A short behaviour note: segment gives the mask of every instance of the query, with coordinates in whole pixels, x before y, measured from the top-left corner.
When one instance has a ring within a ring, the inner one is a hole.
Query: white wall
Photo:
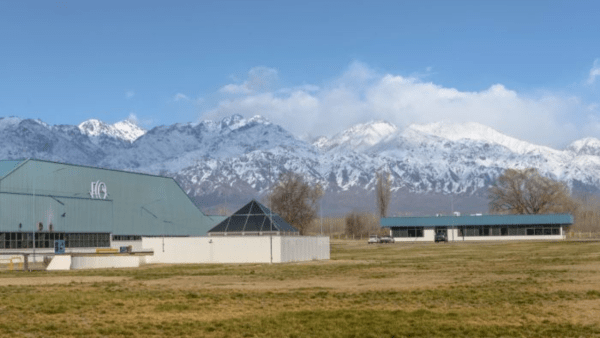
[[[124,268],[139,267],[140,259],[138,256],[128,255],[100,255],[96,256],[71,256],[71,269],[75,270],[80,269],[116,268]]]
[[[301,261],[317,259],[329,259],[329,238],[313,236],[228,236],[213,236],[209,237],[142,237],[142,247],[145,251],[149,249],[154,251],[154,255],[146,257],[147,263],[259,263]]]
[[[284,236],[280,237],[277,237],[278,242],[281,242],[280,251],[280,257],[277,257],[277,262],[286,262],[330,259],[330,245],[328,236]]]
[[[459,234],[458,229],[448,229],[447,232],[448,241],[455,241],[462,240],[462,237],[459,237]]]
[[[142,241],[140,240],[135,241],[131,240],[133,241],[111,241],[111,243],[110,247],[113,248],[120,249],[121,246],[127,246],[131,245],[134,252],[135,251],[141,251],[142,249]]]
[[[70,270],[71,265],[72,261],[70,255],[57,255],[52,258],[51,263],[47,266],[46,270],[48,271],[65,270]]]

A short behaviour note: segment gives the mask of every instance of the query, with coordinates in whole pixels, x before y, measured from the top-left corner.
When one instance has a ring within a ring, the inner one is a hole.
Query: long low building
[[[395,217],[381,218],[380,223],[381,227],[390,228],[390,235],[395,241],[400,242],[434,241],[435,234],[441,232],[446,233],[448,241],[471,241],[494,240],[522,240],[543,239],[556,240],[565,238],[565,227],[573,224],[573,216],[569,214],[545,214],[543,215],[490,215],[456,216],[408,217]]]

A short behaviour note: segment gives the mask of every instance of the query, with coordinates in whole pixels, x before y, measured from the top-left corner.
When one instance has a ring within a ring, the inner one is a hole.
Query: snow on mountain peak
[[[120,133],[121,138],[126,140],[132,142],[146,133],[146,131],[130,120],[130,119],[118,122],[112,125],[113,131]]]
[[[596,138],[590,137],[572,142],[567,148],[567,150],[571,151],[578,155],[593,155],[600,156],[600,140]]]
[[[270,125],[271,123],[269,120],[259,115],[256,115],[249,119],[246,119],[242,116],[238,114],[233,115],[228,117],[222,118],[221,123],[222,127],[227,127],[231,130],[235,130],[247,125],[251,123],[257,123],[266,125]]]
[[[271,123],[268,119],[260,115],[256,115],[254,116],[248,120],[248,123],[254,122],[267,125],[270,125]]]
[[[346,147],[358,151],[364,150],[378,143],[383,139],[397,131],[397,127],[394,125],[386,121],[372,121],[365,123],[356,125],[342,132],[335,135],[330,139],[323,137],[321,137],[314,142],[313,145],[322,150],[328,150],[340,146]]]
[[[78,125],[79,130],[83,133],[91,137],[96,137],[103,135],[123,140],[128,142],[132,142],[147,132],[128,119],[111,125],[108,124],[96,119],[90,119]]]
[[[534,145],[506,135],[499,132],[494,129],[475,122],[461,123],[453,123],[438,122],[424,125],[413,124],[407,127],[407,131],[416,131],[421,133],[435,136],[454,141],[465,139],[478,141],[482,141],[500,145],[505,147],[514,152],[521,154],[543,150],[549,152],[556,152],[556,150],[547,147]]]
[[[8,127],[11,127],[18,124],[22,121],[22,119],[17,117],[11,116],[12,117],[8,117],[0,118],[0,129],[4,129]]]

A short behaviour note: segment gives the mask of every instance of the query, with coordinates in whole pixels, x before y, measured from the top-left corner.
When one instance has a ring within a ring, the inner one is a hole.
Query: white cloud
[[[224,86],[219,90],[221,93],[236,94],[250,94],[251,92],[252,91],[248,88],[246,83],[240,85],[234,84],[229,84]]]
[[[592,84],[595,82],[596,78],[596,77],[600,76],[600,59],[596,59],[593,64],[593,66],[590,71],[589,77],[587,83],[591,85]]]
[[[455,122],[478,122],[489,126],[509,135],[534,143],[560,147],[577,138],[581,138],[587,118],[575,118],[585,111],[587,115],[590,109],[577,98],[561,94],[547,93],[535,96],[528,96],[506,88],[501,84],[495,84],[484,90],[471,92],[463,91],[424,81],[419,77],[407,77],[391,74],[379,74],[364,64],[355,61],[348,69],[336,79],[322,86],[295,87],[259,92],[249,89],[250,78],[236,89],[238,96],[223,98],[216,107],[206,112],[210,116],[225,116],[237,113],[247,116],[262,115],[298,135],[331,135],[355,124],[377,119],[387,120],[402,128],[414,123],[422,124],[442,121]],[[600,136],[600,130],[594,136]]]
[[[135,94],[135,92],[133,91],[126,91],[125,94],[126,98],[128,99],[132,98]]]
[[[177,102],[180,101],[188,101],[190,100],[188,96],[184,94],[180,93],[178,93],[173,97],[173,101]]]
[[[126,120],[138,126],[139,120],[136,114],[132,113],[131,112]]]
[[[240,84],[229,84],[222,87],[219,91],[225,94],[245,94],[245,95],[271,90],[278,80],[278,73],[276,69],[262,66],[251,68],[248,74],[248,79]]]
[[[140,127],[147,128],[148,128],[153,125],[155,121],[152,118],[140,119],[134,112],[130,113],[126,120]]]

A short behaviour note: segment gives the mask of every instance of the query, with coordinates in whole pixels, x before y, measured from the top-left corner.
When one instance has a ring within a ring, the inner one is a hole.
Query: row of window
[[[110,233],[54,233],[35,233],[35,248],[54,248],[54,240],[65,240],[66,248],[83,248],[106,247],[110,247]],[[34,247],[34,233],[18,232],[4,232],[0,234],[0,249],[28,249]]]
[[[422,227],[409,227],[405,228],[392,228],[392,237],[424,237],[424,228]]]
[[[478,227],[472,226],[467,227],[458,227],[458,236],[508,236],[528,236],[551,235],[561,235],[560,227],[511,227],[503,226],[505,227],[479,226]],[[424,237],[424,227],[406,227],[400,228],[392,227],[392,237],[400,238],[405,237],[411,238],[412,237]]]
[[[141,236],[135,235],[113,235],[113,241],[141,241]]]
[[[506,236],[527,236],[550,235],[560,235],[560,227],[467,227],[458,229],[458,236]]]

